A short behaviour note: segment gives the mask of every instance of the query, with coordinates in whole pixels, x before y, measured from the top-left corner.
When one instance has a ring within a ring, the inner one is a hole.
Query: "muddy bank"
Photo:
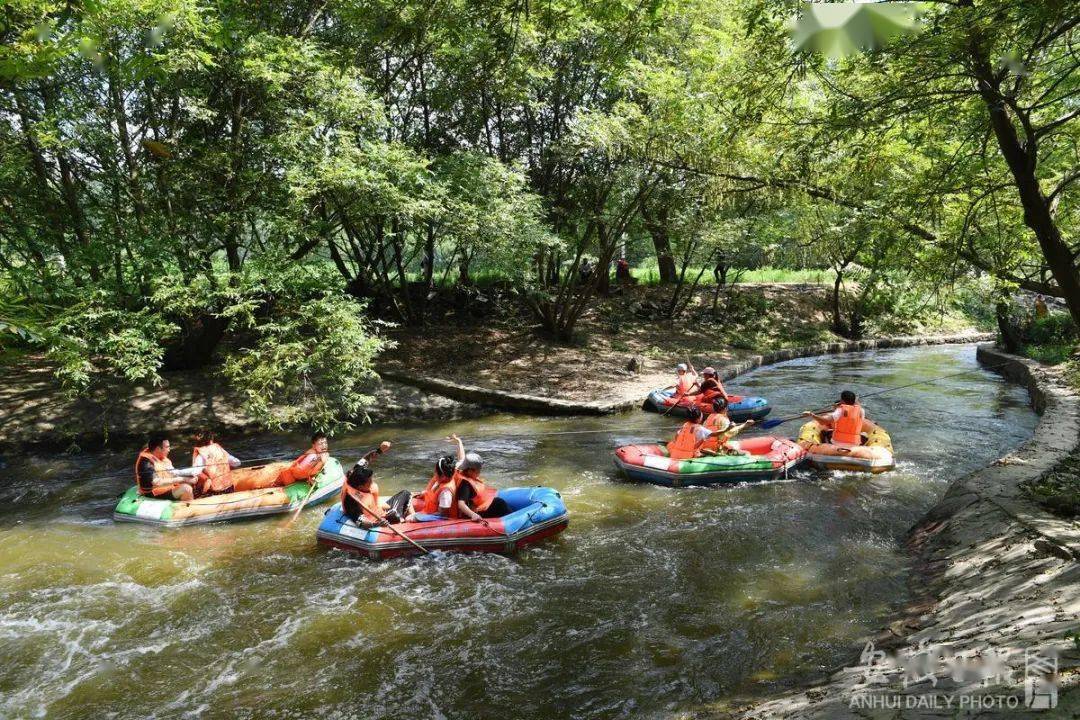
[[[89,449],[141,439],[152,428],[182,434],[204,425],[232,435],[261,429],[243,410],[243,400],[210,372],[168,373],[162,386],[127,388],[119,384],[100,389],[89,397],[71,397],[64,393],[45,364],[32,361],[0,370],[0,450],[11,453],[34,448],[66,450]],[[599,381],[578,388],[571,396],[535,394],[521,391],[521,382],[510,373],[478,372],[476,380],[487,384],[467,383],[401,369],[400,361],[381,368],[382,378],[371,390],[376,399],[365,418],[356,418],[357,422],[435,421],[478,416],[492,409],[543,415],[599,415],[636,409],[651,389],[671,384],[673,358],[681,357],[677,349],[660,358],[626,355],[639,363],[634,371],[605,366],[601,372],[583,371],[577,349],[571,348],[543,360],[551,372],[573,372]],[[728,349],[716,355],[691,355],[698,368],[712,362],[725,380],[763,365],[801,357],[897,347],[974,342],[989,338],[985,333],[914,336],[820,343],[756,354],[746,350]],[[461,371],[451,363],[445,371],[452,376]]]
[[[833,720],[838,718],[1015,717],[1075,717],[1080,710],[1080,642],[1075,639],[1080,627],[1080,523],[1054,517],[1025,496],[1020,486],[1051,469],[1077,447],[1080,436],[1080,398],[1054,370],[982,345],[979,360],[1003,373],[1026,387],[1041,418],[1032,440],[988,467],[954,481],[941,500],[904,538],[914,560],[910,582],[917,598],[861,648],[853,648],[850,664],[819,685],[738,711],[730,705],[701,708],[697,716],[753,719],[790,718]],[[1044,711],[1025,710],[1025,651],[1058,657],[1058,708]],[[901,657],[920,650],[929,649],[934,677],[917,682],[915,676],[895,667],[867,672],[871,650]],[[954,656],[951,668],[966,663],[1000,661],[1000,667],[984,681],[962,672],[956,677],[940,658]],[[962,697],[985,699],[960,710]],[[1007,698],[990,704],[985,698]]]
[[[168,373],[162,385],[155,387],[117,385],[100,389],[91,396],[71,397],[58,386],[50,369],[43,364],[29,362],[0,372],[0,451],[11,453],[34,449],[79,451],[142,440],[149,431],[163,429],[176,434],[184,434],[202,426],[212,427],[223,433],[236,434],[261,430],[261,426],[244,412],[242,399],[211,373],[192,372]],[[392,422],[413,419],[444,420],[483,414],[483,409],[383,379],[370,390],[376,401],[369,410],[368,418],[357,418],[356,422]]]
[[[626,373],[627,379],[594,390],[594,399],[576,399],[572,397],[548,397],[497,387],[487,387],[392,369],[383,372],[383,377],[450,398],[511,412],[557,415],[600,415],[631,410],[640,406],[648,393],[655,388],[670,385],[674,379],[671,359],[641,365],[642,370]],[[763,354],[740,353],[722,364],[710,357],[690,357],[698,369],[710,363],[714,364],[722,380],[727,381],[758,367],[804,357],[881,349],[931,345],[972,343],[992,339],[992,334],[969,332],[946,335],[908,336],[822,343],[798,347],[784,348]]]

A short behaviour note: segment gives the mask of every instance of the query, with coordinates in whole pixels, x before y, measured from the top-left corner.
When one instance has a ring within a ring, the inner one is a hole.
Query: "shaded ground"
[[[829,329],[829,288],[820,285],[746,284],[721,296],[716,315],[712,311],[712,288],[703,288],[684,317],[672,322],[659,316],[670,290],[662,287],[635,287],[609,300],[579,322],[579,340],[573,344],[560,344],[540,338],[535,320],[527,316],[491,318],[454,327],[440,327],[421,334],[401,328],[394,333],[399,346],[381,359],[383,367],[415,375],[428,374],[442,379],[514,392],[584,401],[605,401],[644,397],[649,389],[673,383],[675,363],[689,359],[699,369],[783,347],[801,346],[838,339]],[[913,326],[914,331],[945,333],[968,329],[963,322],[947,321],[930,328]]]
[[[662,307],[671,290],[663,287],[633,287],[604,301],[579,322],[580,340],[570,345],[543,340],[533,317],[519,313],[482,317],[448,317],[424,329],[398,328],[392,334],[398,345],[378,360],[381,369],[431,376],[511,392],[588,401],[644,398],[650,389],[672,383],[674,363],[690,359],[699,369],[707,364],[719,364],[782,347],[801,346],[837,338],[829,329],[827,287],[815,285],[745,284],[720,296],[716,314],[712,310],[713,288],[702,288],[684,317],[674,322],[663,317]],[[211,371],[168,373],[160,387],[131,387],[121,383],[98,389],[89,397],[71,398],[57,384],[43,358],[30,356],[0,369],[0,447],[18,447],[33,444],[92,447],[113,440],[143,435],[152,427],[181,432],[203,425],[237,432],[254,426],[253,420],[244,413],[242,399]],[[378,401],[369,411],[371,420],[412,419],[444,419],[477,413],[477,408],[385,380],[372,390]],[[951,320],[932,327],[912,326],[915,331],[948,333],[964,329],[964,323]]]

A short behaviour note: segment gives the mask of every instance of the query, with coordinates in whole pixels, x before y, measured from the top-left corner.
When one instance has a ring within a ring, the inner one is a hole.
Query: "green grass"
[[[1044,364],[1051,365],[1058,365],[1067,361],[1076,349],[1074,344],[1070,343],[1068,344],[1047,344],[1037,345],[1033,344],[1025,345],[1021,348],[1021,354]]]

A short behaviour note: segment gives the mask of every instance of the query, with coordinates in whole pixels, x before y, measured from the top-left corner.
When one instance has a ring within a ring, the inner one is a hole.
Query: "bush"
[[[1078,338],[1077,329],[1069,313],[1061,312],[1051,312],[1044,317],[1035,319],[1030,325],[1025,334],[1028,341],[1035,345],[1070,345],[1075,343]]]

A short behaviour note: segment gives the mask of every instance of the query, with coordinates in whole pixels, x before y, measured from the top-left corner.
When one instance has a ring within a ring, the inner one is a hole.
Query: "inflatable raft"
[[[801,427],[797,443],[807,450],[809,461],[813,466],[824,469],[878,473],[890,470],[895,467],[891,438],[883,428],[877,427],[873,432],[863,435],[864,441],[860,446],[849,447],[834,445],[828,442],[831,431],[823,429],[816,421],[812,420]]]
[[[784,438],[764,436],[728,442],[731,447],[747,451],[749,455],[729,455],[707,456],[675,461],[668,456],[666,447],[659,445],[628,445],[615,450],[615,466],[631,480],[645,481],[672,487],[773,480],[785,476],[806,458],[806,451],[794,441]]]
[[[446,551],[512,553],[524,546],[563,531],[568,526],[569,516],[560,494],[550,487],[499,489],[497,497],[504,499],[511,510],[510,514],[488,520],[490,528],[469,519],[400,523],[392,526],[425,549]],[[374,559],[382,559],[419,554],[418,550],[387,527],[364,529],[345,516],[339,504],[328,510],[317,531],[318,543],[362,554]]]
[[[308,493],[310,486],[307,482],[297,482],[284,487],[265,487],[203,497],[188,502],[142,496],[134,486],[122,495],[113,512],[114,520],[146,523],[166,527],[171,527],[255,517],[265,515],[287,513],[296,509]],[[344,480],[344,473],[339,461],[330,457],[321,472],[316,476],[315,489],[308,501],[309,506],[337,497]],[[275,463],[261,468],[240,469],[233,471],[234,482],[239,487],[256,486],[268,479],[272,481],[287,463]]]
[[[729,395],[728,415],[732,422],[740,423],[750,419],[759,420],[767,416],[771,410],[769,403],[765,398],[749,396]],[[675,403],[675,391],[671,390],[656,389],[649,394],[643,405],[644,411],[666,413],[672,417],[685,417],[692,398],[682,398],[674,408],[667,412]],[[699,404],[704,414],[712,413],[711,403]]]

